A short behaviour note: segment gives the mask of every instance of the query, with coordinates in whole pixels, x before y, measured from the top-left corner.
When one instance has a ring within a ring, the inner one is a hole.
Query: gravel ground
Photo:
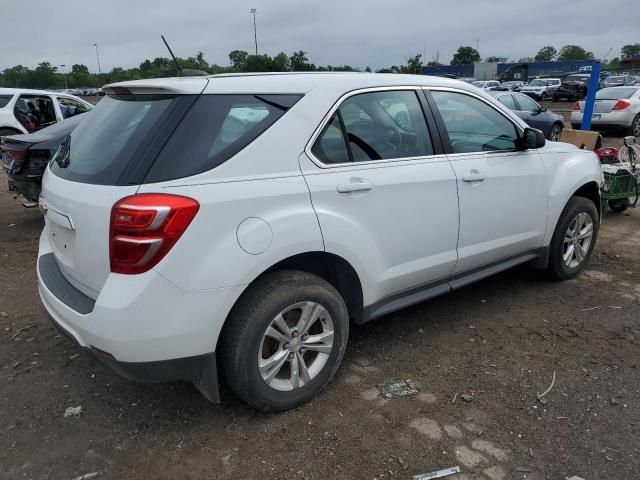
[[[38,210],[26,210],[4,190],[0,195],[0,373],[0,479],[72,479],[88,473],[99,479],[331,479],[409,479],[413,475],[459,464],[463,473],[450,479],[562,479],[576,475],[588,480],[640,479],[640,321],[637,311],[640,300],[640,213],[606,214],[593,258],[580,278],[560,283],[547,280],[543,274],[524,266],[363,326],[354,326],[345,360],[334,381],[313,402],[283,414],[259,414],[224,391],[222,405],[208,404],[190,384],[142,385],[123,380],[58,333],[49,322],[38,298],[34,265],[42,220]],[[386,381],[412,379],[421,393],[386,401],[379,396],[376,385]],[[80,415],[64,418],[66,408],[82,406]],[[555,385],[540,402],[536,396],[548,388],[555,374]]]

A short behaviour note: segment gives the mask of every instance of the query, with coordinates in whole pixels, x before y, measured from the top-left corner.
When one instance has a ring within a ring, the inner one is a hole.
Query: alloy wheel
[[[328,362],[334,343],[334,325],[331,316],[323,306],[315,302],[307,301],[294,304],[281,311],[271,322],[263,334],[258,354],[258,366],[260,374],[265,383],[272,388],[279,391],[290,391],[303,387],[313,380],[322,370]]]
[[[584,211],[576,215],[569,225],[564,237],[563,250],[563,259],[566,265],[570,268],[575,268],[581,265],[584,261],[589,251],[593,235],[593,221],[590,215]]]

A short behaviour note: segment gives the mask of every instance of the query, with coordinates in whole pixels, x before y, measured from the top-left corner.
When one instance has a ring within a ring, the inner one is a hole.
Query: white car
[[[0,136],[31,133],[73,116],[90,111],[94,107],[90,103],[68,94],[53,91],[7,88],[0,88]]]
[[[543,100],[550,99],[555,91],[560,87],[562,81],[558,78],[546,78],[544,79],[535,79],[529,82],[529,84],[521,87],[520,92],[539,100]]]
[[[475,81],[471,84],[478,88],[485,90],[490,90],[501,85],[499,81]]]
[[[299,74],[246,74],[134,81],[105,86],[106,96],[61,146],[44,174],[41,204],[46,223],[40,239],[37,267],[40,298],[54,323],[81,346],[125,376],[142,381],[191,380],[209,400],[217,401],[219,374],[238,396],[260,410],[286,410],[313,398],[334,375],[346,350],[350,320],[360,324],[447,292],[522,263],[533,262],[559,280],[577,276],[592,252],[599,228],[601,168],[595,154],[564,143],[549,142],[496,100],[467,83],[428,76],[347,73]]]
[[[631,135],[636,137],[640,137],[640,86],[623,86],[619,87],[604,88],[596,92],[595,104],[592,116],[592,127],[597,129],[600,128],[623,128],[626,135]],[[578,129],[582,123],[585,102],[582,101],[574,103],[570,119],[573,128]]]

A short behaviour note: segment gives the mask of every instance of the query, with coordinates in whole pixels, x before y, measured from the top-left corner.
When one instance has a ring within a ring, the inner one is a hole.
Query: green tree
[[[620,58],[618,57],[614,57],[606,63],[607,68],[619,68],[620,66]]]
[[[558,60],[562,61],[581,60],[590,60],[594,59],[593,53],[588,51],[581,47],[576,45],[565,45],[560,51],[558,56]]]
[[[56,86],[56,76],[57,68],[48,62],[41,62],[29,76],[30,80],[28,82],[30,87],[35,88],[39,87],[42,88],[51,88]]]
[[[365,69],[365,72],[370,73],[372,71],[370,67],[368,65]]]
[[[634,43],[636,44],[632,44],[624,45],[621,49],[621,54],[622,58],[626,58],[630,57],[634,55],[640,54],[640,43]]]
[[[485,62],[494,63],[503,63],[507,61],[507,58],[505,57],[490,56],[485,59]]]
[[[469,46],[461,46],[453,56],[451,61],[451,65],[467,65],[479,62],[481,58],[479,52],[475,49]]]
[[[247,51],[241,50],[234,50],[229,53],[229,58],[232,66],[235,70],[240,71],[245,71],[247,59],[249,55]]]
[[[277,55],[273,57],[273,62],[274,71],[284,72],[290,70],[290,66],[289,57],[283,52],[277,53]]]
[[[557,57],[558,53],[555,47],[551,46],[543,46],[538,52],[535,56],[535,62],[545,62],[554,60]]]
[[[315,69],[314,65],[308,63],[308,59],[306,55],[307,52],[301,50],[296,52],[291,55],[289,59],[292,71],[311,71]]]
[[[407,62],[407,65],[400,67],[400,73],[415,74],[421,74],[422,70],[422,65],[421,54],[417,54],[413,57],[410,57]]]

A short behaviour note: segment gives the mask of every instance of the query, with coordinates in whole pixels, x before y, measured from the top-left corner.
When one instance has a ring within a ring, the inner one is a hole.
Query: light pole
[[[253,7],[250,11],[250,12],[253,16],[254,34],[255,50],[255,54],[257,57],[258,53],[257,36],[256,21],[256,17],[257,9]]]
[[[98,48],[98,44],[96,43],[92,44],[94,45],[96,51],[96,55],[98,64],[99,74],[101,74],[101,69],[99,55]]]
[[[63,65],[60,65],[65,83],[65,90],[68,90],[67,78],[65,74],[64,70],[66,66],[67,65],[61,64]]]

